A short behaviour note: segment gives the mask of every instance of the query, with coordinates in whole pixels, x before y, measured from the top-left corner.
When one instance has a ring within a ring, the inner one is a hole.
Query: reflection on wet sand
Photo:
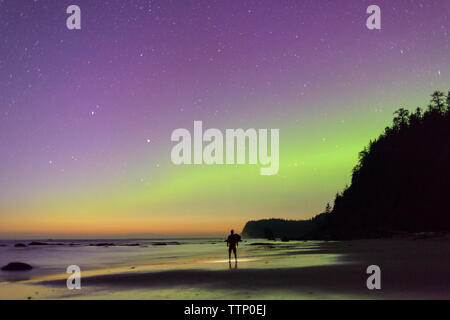
[[[223,247],[219,246],[209,254],[198,257],[188,254],[182,259],[176,259],[156,264],[139,264],[135,263],[113,268],[95,269],[82,273],[82,290],[66,290],[66,274],[37,277],[29,281],[0,284],[0,293],[12,288],[15,293],[19,294],[22,286],[24,294],[29,294],[29,288],[39,288],[41,294],[31,296],[35,298],[51,298],[174,299],[323,299],[335,298],[344,299],[353,298],[364,299],[441,298],[450,299],[448,270],[446,268],[450,243],[447,239],[422,240],[402,239],[369,240],[334,242],[294,242],[251,245],[251,242],[242,245],[241,256],[236,262],[223,259]],[[368,290],[366,286],[366,267],[372,264],[379,265],[382,271],[382,290]],[[201,244],[207,247],[213,244]]]

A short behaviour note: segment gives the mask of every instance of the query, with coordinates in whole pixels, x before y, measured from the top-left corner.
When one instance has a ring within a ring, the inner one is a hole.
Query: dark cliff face
[[[376,140],[372,141],[359,153],[359,161],[353,170],[351,185],[336,195],[332,212],[321,214],[310,220],[304,221],[292,221],[277,219],[272,219],[248,222],[243,232],[247,237],[267,238],[271,235],[280,238],[284,236],[293,239],[348,239],[380,237],[397,232],[450,232],[450,110],[450,93],[446,96],[440,92],[433,92],[430,104],[425,111],[419,108],[412,113],[402,108],[395,112],[393,123]]]
[[[384,133],[366,147],[360,154],[360,160],[353,170],[351,186],[336,196],[332,215],[331,230],[340,237],[361,237],[368,234],[402,231],[407,232],[436,231],[450,231],[450,203],[449,199],[450,183],[450,127],[449,96],[445,97],[441,92],[435,92],[432,96],[432,101],[425,112],[419,109],[412,113],[404,109],[399,109],[395,114],[392,126],[386,128]]]
[[[247,222],[244,228],[243,233],[244,237],[255,238],[279,238],[284,236],[293,237],[297,237],[303,231],[308,223],[305,221],[292,221],[280,219],[265,219],[267,220],[251,221]]]
[[[299,220],[269,219],[247,222],[242,232],[244,237],[251,238],[262,238],[271,239],[276,238],[299,239],[311,239],[317,232],[325,220],[326,214],[321,214],[310,220]]]

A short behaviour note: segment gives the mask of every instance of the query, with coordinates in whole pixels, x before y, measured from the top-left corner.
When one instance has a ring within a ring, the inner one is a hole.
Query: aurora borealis
[[[347,1],[304,0],[278,1],[173,1],[0,0],[0,154],[2,166],[0,173],[0,236],[39,235],[46,236],[160,234],[222,234],[232,228],[239,229],[250,219],[271,218],[307,219],[320,212],[349,181],[360,150],[390,123],[393,111],[402,106],[410,110],[426,104],[432,91],[448,89],[450,82],[449,18],[450,2],[445,0]],[[201,120],[206,128],[280,128],[280,169],[276,176],[259,176],[259,166],[175,166],[170,160],[170,133],[177,128],[192,128],[194,120]],[[82,13],[82,30],[66,29],[66,8],[73,3],[79,5]],[[368,30],[365,25],[367,7],[375,3],[381,7],[382,30]]]

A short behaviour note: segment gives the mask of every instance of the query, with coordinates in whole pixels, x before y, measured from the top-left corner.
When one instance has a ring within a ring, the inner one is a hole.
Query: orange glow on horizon
[[[205,220],[178,217],[170,219],[155,219],[152,221],[145,221],[132,219],[116,218],[106,221],[102,221],[91,219],[88,221],[64,221],[62,218],[57,221],[28,221],[24,222],[14,221],[10,221],[6,224],[0,225],[0,235],[5,234],[9,235],[20,234],[33,234],[48,235],[52,234],[67,235],[73,234],[94,236],[113,235],[152,234],[183,235],[190,234],[194,235],[223,234],[227,234],[230,229],[242,230],[246,222],[246,219],[225,219],[221,221],[217,221],[217,219]]]

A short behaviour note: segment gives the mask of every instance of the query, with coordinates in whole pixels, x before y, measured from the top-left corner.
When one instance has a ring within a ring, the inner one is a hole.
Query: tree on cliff
[[[392,124],[376,139],[370,142],[359,154],[359,160],[352,173],[351,185],[335,196],[333,214],[329,218],[329,229],[337,238],[360,237],[390,231],[450,231],[450,202],[448,196],[450,185],[450,114],[449,109],[450,91],[446,98],[442,92],[436,91],[431,96],[431,101],[424,113],[420,107],[411,113],[403,107],[397,110]]]

